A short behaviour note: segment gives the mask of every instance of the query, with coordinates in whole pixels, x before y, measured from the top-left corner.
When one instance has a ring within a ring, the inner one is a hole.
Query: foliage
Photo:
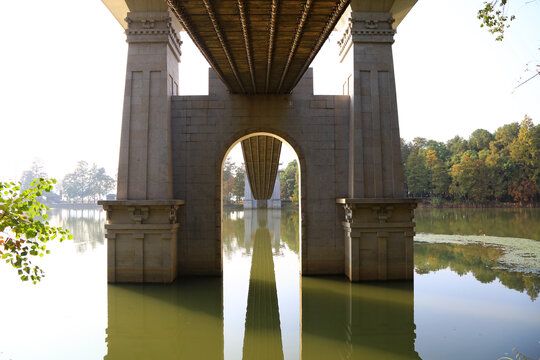
[[[280,191],[281,199],[286,200],[291,200],[298,203],[299,197],[298,164],[296,160],[294,160],[289,163],[285,169],[280,175]]]
[[[227,158],[224,165],[223,170],[223,200],[225,204],[231,204],[235,202],[239,202],[244,196],[245,178],[245,169],[241,166],[237,166],[236,163],[232,162],[230,158]]]
[[[487,27],[489,32],[496,35],[496,41],[503,41],[505,29],[510,27],[509,23],[515,19],[515,15],[508,17],[506,13],[506,8],[508,0],[492,0],[489,2],[485,2],[483,8],[478,11],[477,16],[481,21],[481,27]]]
[[[72,238],[64,228],[50,226],[45,212],[50,209],[35,199],[52,190],[56,180],[52,179],[39,178],[34,180],[27,189],[21,190],[21,184],[0,182],[0,254],[1,258],[18,270],[18,274],[23,281],[31,280],[35,283],[43,277],[43,270],[38,266],[33,264],[29,257],[36,256],[40,257],[49,252],[46,248],[46,243],[57,238],[61,241]]]
[[[68,200],[72,201],[76,200],[81,201],[87,201],[92,199],[95,203],[97,199],[104,198],[108,192],[112,190],[114,187],[115,182],[113,178],[107,175],[104,168],[98,168],[96,164],[93,164],[91,168],[86,161],[79,161],[74,172],[66,175],[62,182],[64,193]]]
[[[449,140],[446,144],[422,138],[416,138],[411,142],[402,141],[401,145],[407,193],[411,196],[429,196],[446,201],[462,201],[480,203],[495,201],[527,203],[534,203],[540,199],[540,125],[535,126],[531,118],[526,115],[522,123],[512,123],[502,126],[493,134],[483,129],[475,130],[467,140],[457,136]]]

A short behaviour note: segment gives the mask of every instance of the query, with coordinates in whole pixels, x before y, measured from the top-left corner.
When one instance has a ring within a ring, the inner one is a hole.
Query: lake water
[[[414,282],[350,283],[343,276],[325,277],[299,277],[298,213],[294,211],[245,211],[227,212],[224,219],[224,278],[182,278],[171,285],[108,285],[106,281],[106,245],[104,237],[105,213],[99,210],[52,210],[52,222],[70,228],[75,237],[73,241],[51,245],[51,254],[39,260],[47,275],[39,284],[22,283],[9,265],[0,265],[0,360],[45,359],[368,359],[512,359],[540,359],[540,211],[536,209],[439,210],[419,209],[416,214],[415,271]]]

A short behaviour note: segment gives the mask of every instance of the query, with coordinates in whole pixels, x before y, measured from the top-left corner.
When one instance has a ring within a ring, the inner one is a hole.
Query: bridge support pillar
[[[178,95],[178,64],[180,60],[180,26],[176,18],[168,11],[150,12],[129,12],[125,20],[127,24],[126,35],[129,46],[128,53],[117,187],[117,201],[100,201],[107,213],[106,237],[108,241],[108,282],[171,282],[176,278],[178,266],[177,242],[178,224],[176,213],[183,201],[173,199],[171,128],[170,104],[172,95]]]
[[[351,281],[374,280],[412,280],[414,264],[413,257],[413,247],[414,227],[413,216],[417,203],[417,199],[338,199],[337,203],[343,205],[345,212],[345,220],[342,224],[345,232],[345,274]]]
[[[404,189],[392,48],[394,32],[392,14],[384,12],[364,12],[352,11],[340,43],[341,64],[348,75],[343,91],[350,95],[349,132],[349,158],[348,197],[336,200],[345,208],[346,219],[343,225],[345,236],[345,272],[351,281],[370,280],[413,279],[413,239],[415,199],[404,199]]]
[[[144,282],[167,283],[171,282],[176,278],[178,265],[177,256],[177,234],[179,225],[178,212],[183,201],[179,200],[145,201],[131,201],[101,201],[100,203],[106,211],[108,223],[106,227],[108,272],[108,283],[122,283],[129,282],[140,283]]]

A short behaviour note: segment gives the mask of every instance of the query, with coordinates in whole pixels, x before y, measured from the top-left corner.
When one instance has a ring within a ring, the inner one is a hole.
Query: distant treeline
[[[67,201],[71,203],[96,203],[98,199],[103,199],[115,188],[115,179],[106,174],[105,169],[94,164],[91,166],[85,161],[79,161],[75,169],[72,173],[66,174],[62,180],[55,188],[55,192],[45,194],[39,199],[51,203],[61,203]],[[41,178],[48,178],[47,172],[44,170],[43,166],[39,160],[35,160],[29,169],[23,172],[20,182],[22,190],[30,187],[33,180]]]
[[[497,129],[493,134],[483,129],[475,130],[467,140],[458,136],[444,143],[417,137],[411,142],[401,141],[401,148],[406,190],[410,197],[431,197],[433,205],[447,201],[469,203],[491,203],[498,202],[528,204],[537,202],[540,197],[540,125],[534,125],[532,119],[525,115],[524,121],[507,124]]]

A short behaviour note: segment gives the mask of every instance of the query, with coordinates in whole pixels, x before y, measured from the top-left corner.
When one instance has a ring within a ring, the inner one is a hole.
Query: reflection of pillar
[[[282,342],[276,284],[269,231],[265,228],[259,228],[256,232],[254,243],[247,305],[243,355],[243,360],[256,359],[283,359],[283,347]]]
[[[133,359],[223,359],[224,340],[223,335],[223,317],[222,280],[217,278],[198,278],[181,281],[167,286],[116,285],[108,287],[108,316],[107,341],[108,353],[104,360]]]
[[[302,359],[329,359],[333,358],[356,359],[420,359],[414,348],[415,337],[413,284],[409,282],[391,283],[347,284],[336,279],[321,279],[305,277],[302,280]]]
[[[280,243],[280,238],[281,209],[269,209],[268,212],[268,216],[269,230],[271,234],[271,241],[273,249],[279,249]]]

